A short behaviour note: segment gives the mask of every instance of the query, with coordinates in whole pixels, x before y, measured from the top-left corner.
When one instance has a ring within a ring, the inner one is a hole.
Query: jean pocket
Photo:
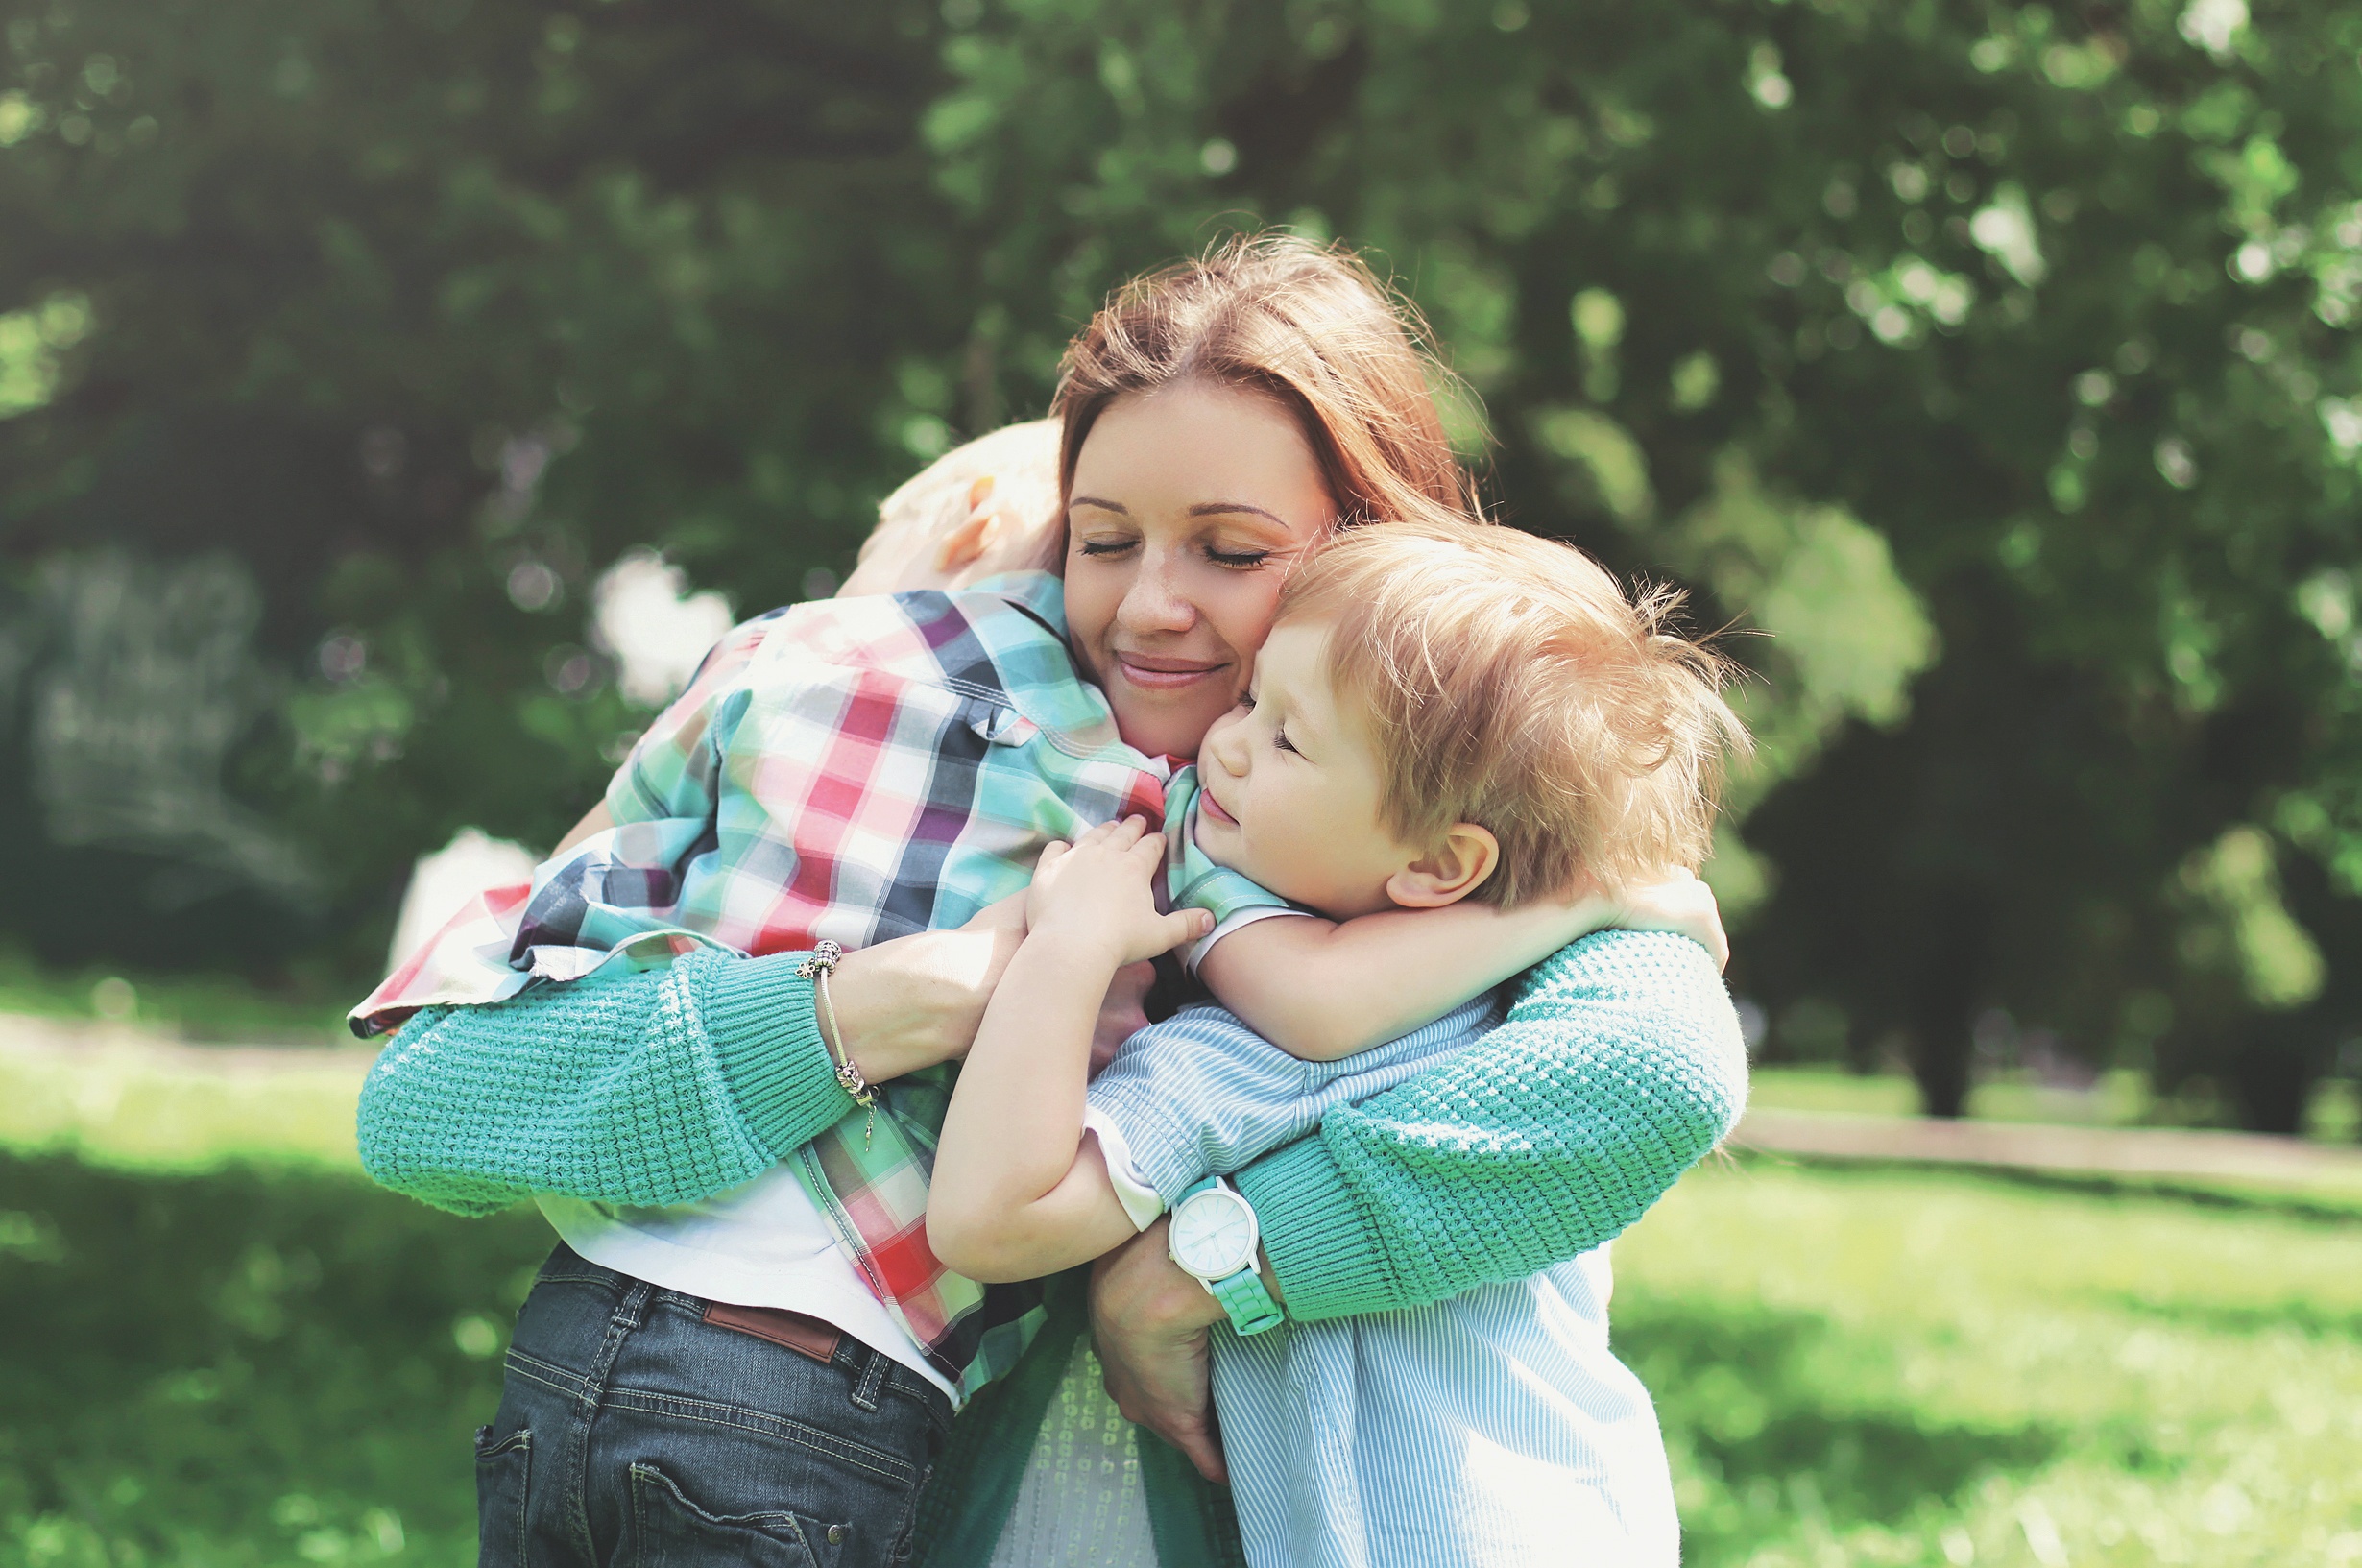
[[[475,1450],[479,1526],[479,1568],[523,1568],[526,1558],[526,1503],[530,1465],[531,1432],[521,1428],[494,1441],[492,1427],[480,1428],[475,1436]]]
[[[636,1568],[720,1568],[727,1564],[746,1564],[760,1568],[836,1568],[851,1529],[781,1508],[727,1516],[712,1513],[692,1501],[672,1478],[653,1465],[636,1462],[630,1467]]]

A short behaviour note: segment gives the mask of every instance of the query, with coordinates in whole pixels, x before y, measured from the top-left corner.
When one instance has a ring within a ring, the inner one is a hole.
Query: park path
[[[0,1149],[75,1148],[90,1159],[163,1169],[205,1169],[233,1155],[295,1159],[349,1169],[357,1164],[352,1120],[361,1083],[376,1052],[359,1044],[283,1047],[189,1044],[133,1027],[0,1014]]]
[[[1735,1148],[1816,1159],[1859,1159],[2003,1168],[2121,1178],[2197,1181],[2362,1198],[2362,1148],[2238,1132],[2166,1128],[2128,1128],[1800,1111],[1757,1108],[1749,1111],[1730,1142]]]
[[[145,1068],[167,1076],[234,1079],[350,1075],[357,1084],[381,1047],[324,1035],[320,1045],[259,1045],[193,1043],[133,1025],[94,1023],[23,1014],[0,1013],[0,1061],[60,1069],[76,1063],[104,1064],[111,1069]]]
[[[1819,1160],[1861,1160],[2012,1169],[2133,1180],[2198,1182],[2326,1198],[2362,1211],[2362,1148],[2233,1132],[1970,1121],[1948,1122],[1906,1116],[1758,1108],[1749,1111],[1730,1142],[1735,1150]],[[312,1141],[339,1146],[349,1142],[349,1105],[377,1049],[357,1043],[300,1047],[191,1044],[133,1028],[0,1013],[0,1141],[31,1139],[118,1118],[129,1100],[157,1100],[148,1121],[173,1121],[169,1101],[191,1091],[244,1103],[247,1116],[268,1116],[270,1103],[345,1106]]]

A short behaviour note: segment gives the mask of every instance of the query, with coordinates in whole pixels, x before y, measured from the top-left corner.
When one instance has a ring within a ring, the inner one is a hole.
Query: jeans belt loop
[[[864,1346],[868,1359],[851,1395],[852,1404],[866,1412],[876,1412],[880,1406],[880,1398],[891,1367],[890,1358],[876,1349]]]

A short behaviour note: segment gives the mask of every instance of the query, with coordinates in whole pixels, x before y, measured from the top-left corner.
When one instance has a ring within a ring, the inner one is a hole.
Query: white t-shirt
[[[777,1166],[745,1185],[695,1203],[663,1208],[633,1208],[547,1194],[537,1198],[542,1213],[567,1244],[588,1260],[663,1288],[733,1305],[784,1309],[822,1319],[919,1373],[957,1403],[954,1387],[926,1361],[915,1341],[859,1277],[819,1209],[790,1169]]]

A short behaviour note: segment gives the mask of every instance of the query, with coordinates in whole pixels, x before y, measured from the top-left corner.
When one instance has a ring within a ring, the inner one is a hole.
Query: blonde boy
[[[1606,1250],[1420,1309],[1314,1323],[1287,1323],[1256,1259],[1252,1214],[1216,1176],[1313,1130],[1326,1113],[1401,1083],[1501,1023],[1495,979],[1461,943],[1481,902],[1512,923],[1696,868],[1707,851],[1722,757],[1746,736],[1719,696],[1720,662],[1662,629],[1667,597],[1634,603],[1579,551],[1506,529],[1398,523],[1359,529],[1328,546],[1289,586],[1245,702],[1209,735],[1199,760],[1194,848],[1307,913],[1223,927],[1194,956],[1217,1000],[1136,1035],[1085,1096],[1092,1019],[1114,970],[1204,930],[1204,917],[1158,913],[1151,891],[1168,846],[1134,819],[1045,853],[1027,898],[1028,935],[997,992],[944,1122],[928,1212],[930,1244],[947,1263],[980,1279],[1032,1277],[1100,1254],[1172,1207],[1173,1256],[1229,1305],[1241,1332],[1216,1336],[1215,1388],[1248,1555],[1256,1564],[1675,1563],[1678,1538],[1663,1448],[1646,1391],[1606,1349]],[[1612,930],[1589,939],[1611,963],[1619,944],[1680,942],[1679,936]],[[1434,963],[1387,923],[1437,933]]]

